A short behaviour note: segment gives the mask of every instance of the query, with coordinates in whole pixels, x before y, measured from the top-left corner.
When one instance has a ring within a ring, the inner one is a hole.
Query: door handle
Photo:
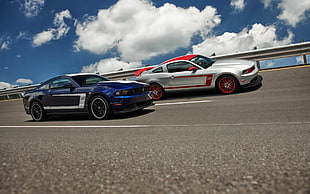
[[[169,79],[174,79],[176,77],[173,75],[169,77],[171,78]]]

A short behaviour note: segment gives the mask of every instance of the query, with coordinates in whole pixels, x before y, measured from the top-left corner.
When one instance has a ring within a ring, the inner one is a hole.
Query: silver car
[[[157,100],[161,99],[165,96],[166,92],[204,88],[216,88],[221,94],[230,94],[235,92],[242,88],[252,87],[261,84],[262,76],[258,75],[259,69],[255,62],[246,60],[221,60],[215,61],[207,57],[199,55],[187,55],[168,60],[157,66],[144,68],[135,73],[137,81],[144,82],[150,84],[150,89],[153,93],[153,98]]]

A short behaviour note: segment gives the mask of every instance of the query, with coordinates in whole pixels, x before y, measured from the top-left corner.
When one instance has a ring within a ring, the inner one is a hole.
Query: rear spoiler
[[[143,72],[153,68],[155,67],[147,67],[142,69],[141,69],[137,71],[136,71],[134,75],[136,76],[140,76]]]

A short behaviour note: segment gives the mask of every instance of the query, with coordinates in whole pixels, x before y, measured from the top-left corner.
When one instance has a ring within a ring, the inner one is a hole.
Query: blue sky
[[[310,41],[310,0],[193,0],[187,1],[171,0],[42,0],[0,0],[0,89],[39,83],[54,76],[70,73],[89,72],[97,72],[104,73],[121,69],[129,69],[148,64],[154,65],[173,57],[190,53],[201,54],[208,56],[213,53],[222,54],[251,50],[255,47],[264,48],[285,45],[302,41]],[[264,67],[274,67],[280,64],[286,64],[298,63],[300,59],[296,58],[291,58],[286,60],[263,62]]]

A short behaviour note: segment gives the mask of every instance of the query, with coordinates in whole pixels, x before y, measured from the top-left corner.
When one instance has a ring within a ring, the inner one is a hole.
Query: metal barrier
[[[224,55],[214,56],[209,57],[216,60],[223,59],[228,59],[235,58],[253,60],[259,64],[259,61],[281,58],[296,56],[304,56],[304,64],[307,64],[307,60],[306,55],[310,55],[310,42],[302,42],[304,43],[293,44],[289,45],[263,49],[254,50],[243,52]],[[22,93],[27,91],[32,90],[40,84],[35,84],[37,85],[26,86],[18,88],[8,89],[0,91],[0,100],[6,100],[20,98],[22,97]],[[136,69],[114,72],[102,74],[102,76],[106,77],[111,80],[126,79],[134,78],[134,73],[141,68],[136,68]]]

